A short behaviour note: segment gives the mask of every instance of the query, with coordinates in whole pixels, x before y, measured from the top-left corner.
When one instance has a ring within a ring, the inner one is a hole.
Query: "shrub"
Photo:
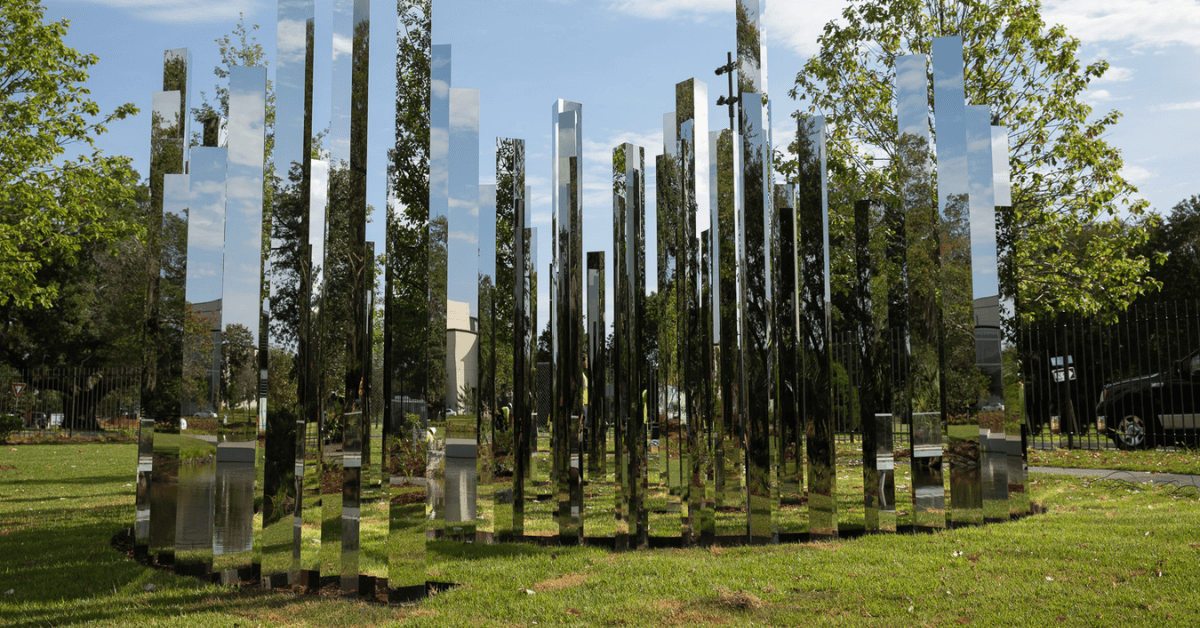
[[[17,415],[7,414],[5,415],[0,415],[0,443],[7,443],[12,433],[20,431],[23,427],[23,420]]]

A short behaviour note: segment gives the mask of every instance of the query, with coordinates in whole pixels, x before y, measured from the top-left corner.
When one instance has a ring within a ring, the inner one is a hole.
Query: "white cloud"
[[[478,243],[477,233],[474,231],[450,231],[448,235],[449,240],[464,242],[473,245],[477,245]]]
[[[1194,101],[1190,102],[1170,103],[1152,106],[1150,111],[1172,111],[1195,110],[1200,109],[1200,101]]]
[[[1117,97],[1107,90],[1101,89],[1097,90],[1089,90],[1082,96],[1082,100],[1089,105],[1095,106],[1112,101],[1126,100],[1129,98],[1123,97]]]
[[[781,44],[796,53],[805,56],[818,52],[817,39],[828,21],[839,19],[846,2],[842,0],[811,0],[807,2],[789,2],[785,0],[773,0],[766,3],[762,18],[767,44]],[[714,19],[733,19],[735,0],[613,0],[608,3],[609,10],[644,19],[671,20],[689,19],[698,22]]]
[[[701,21],[715,14],[723,13],[732,16],[733,12],[734,2],[730,0],[614,0],[607,5],[610,10],[641,18],[652,19],[680,19],[685,18]]]
[[[348,56],[352,54],[353,43],[351,39],[347,38],[336,33],[332,34],[332,60],[336,61],[340,56],[344,55]]]
[[[480,93],[479,89],[451,88],[449,100],[450,114],[450,127],[452,131],[463,131],[479,133],[480,100]]]
[[[307,26],[304,21],[286,19],[279,22],[277,34],[277,57],[280,62],[298,63],[305,62],[307,33]]]
[[[807,2],[790,2],[782,0],[775,0],[767,3],[762,17],[767,43],[777,43],[782,44],[794,53],[803,56],[809,56],[819,52],[818,39],[829,21],[841,22],[841,13],[846,4],[845,0],[811,0]]]
[[[1156,177],[1157,173],[1151,171],[1143,167],[1135,165],[1127,165],[1121,168],[1121,174],[1126,180],[1136,186],[1140,186],[1150,179]]]
[[[205,2],[196,2],[192,0],[71,0],[75,2],[85,2],[115,9],[127,9],[129,13],[139,18],[154,22],[175,23],[229,23],[237,19],[240,14],[256,14],[261,0],[209,0]]]
[[[1132,69],[1124,67],[1110,66],[1103,76],[1091,80],[1091,84],[1098,84],[1114,82],[1124,82],[1132,79],[1134,72]]]
[[[1178,44],[1200,47],[1200,2],[1175,0],[1092,0],[1085,2],[1074,0],[1047,0],[1041,15],[1048,24],[1062,24],[1067,28],[1068,34],[1088,43],[1107,41],[1154,47]]]

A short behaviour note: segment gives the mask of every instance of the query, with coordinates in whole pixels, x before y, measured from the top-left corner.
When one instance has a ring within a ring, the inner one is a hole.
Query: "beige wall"
[[[447,305],[446,356],[447,384],[447,406],[460,413],[474,413],[474,408],[463,407],[465,400],[460,401],[459,397],[464,383],[473,388],[477,385],[478,361],[478,340],[477,323],[469,314],[469,307],[467,303],[448,301]]]

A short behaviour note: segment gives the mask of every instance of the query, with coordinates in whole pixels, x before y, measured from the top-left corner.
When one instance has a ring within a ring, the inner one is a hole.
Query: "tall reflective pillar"
[[[1029,497],[1026,491],[1025,453],[1022,435],[1024,410],[1019,393],[1019,375],[1015,369],[1003,371],[1004,395],[1004,427],[1005,449],[1008,462],[1007,469],[1009,512],[1011,517],[1030,513]],[[1006,243],[1005,247],[997,245],[997,273],[1012,276],[1012,247],[1014,239],[1008,231],[1012,228],[1011,206],[1012,202],[1009,156],[1008,129],[1002,126],[991,126],[993,186],[996,219],[997,241]],[[1004,325],[1015,325],[1014,296],[1000,283],[999,311],[1001,322],[1001,350],[1016,351],[1013,341],[1004,337]]]
[[[527,472],[529,443],[528,422],[531,407],[527,387],[529,379],[528,340],[531,326],[529,307],[529,244],[525,235],[527,218],[525,184],[525,141],[518,139],[498,138],[496,148],[495,282],[491,303],[493,318],[495,415],[492,422],[492,448],[497,467],[506,473],[494,478],[495,535],[502,540],[523,534],[524,502],[524,479]]]
[[[829,239],[825,141],[825,122],[823,117],[804,117],[798,122],[797,137],[798,170],[796,196],[796,211],[799,236],[800,332],[803,417],[809,464],[808,503],[810,539],[835,538],[838,532],[836,497],[836,453],[831,388],[832,353],[831,348]]]
[[[181,330],[184,313],[184,286],[186,234],[186,207],[178,207],[175,214],[164,206],[167,175],[183,175],[188,159],[189,119],[190,52],[185,48],[164,51],[163,91],[154,93],[152,103],[150,180],[151,224],[147,225],[150,265],[147,269],[147,292],[144,312],[143,365],[140,392],[139,433],[140,447],[151,451],[141,457],[150,457],[149,467],[138,479],[140,510],[149,524],[140,528],[147,536],[135,539],[135,545],[160,558],[160,563],[171,564],[174,555],[175,489],[179,451],[167,438],[155,445],[153,433],[178,434],[181,403],[178,392],[183,362]]]
[[[558,501],[559,536],[562,542],[568,544],[580,542],[583,535],[582,504],[582,387],[584,346],[583,307],[582,192],[582,104],[559,99],[552,107],[554,154],[552,159],[553,211],[557,217],[556,256],[558,267],[556,326],[557,353],[555,387],[556,409],[553,430]]]
[[[776,358],[772,326],[774,317],[772,279],[771,238],[773,221],[770,128],[766,108],[758,94],[746,92],[742,96],[741,120],[743,197],[742,262],[742,388],[744,392],[748,529],[749,540],[753,543],[769,543],[776,540],[777,531],[773,526],[771,431],[777,406],[774,402]]]
[[[646,365],[644,348],[645,240],[644,148],[626,143],[613,149],[614,286],[614,403],[615,465],[619,486],[616,497],[616,541],[618,549],[636,545],[645,532],[639,512],[644,511],[644,480],[647,469],[646,464],[645,373]]]
[[[681,380],[679,457],[682,531],[685,544],[694,543],[698,537],[705,486],[703,469],[707,462],[706,440],[701,437],[704,422],[709,418],[703,406],[704,359],[706,351],[703,345],[701,295],[701,258],[700,231],[706,231],[710,217],[709,172],[708,93],[706,84],[693,77],[675,85],[676,108],[674,122],[678,183],[678,236],[679,258],[677,271],[681,289],[676,298],[679,331],[678,358]]]
[[[950,471],[951,522],[957,524],[980,524],[984,521],[979,471],[980,455],[977,411],[982,389],[976,363],[974,329],[972,322],[973,275],[971,249],[971,213],[967,119],[965,106],[963,49],[961,37],[934,37],[932,52],[938,169],[937,194],[940,217],[939,235],[942,264],[943,349],[941,374],[942,412],[947,438],[946,462]]]
[[[798,435],[802,428],[800,409],[799,331],[797,230],[795,188],[788,184],[775,184],[775,193],[772,256],[773,284],[775,295],[775,319],[774,330],[779,362],[775,386],[777,405],[772,452],[778,477],[775,508],[781,534],[795,534],[803,532],[801,520],[797,517],[781,518],[779,509],[785,502],[792,513],[800,505],[801,489],[799,481],[804,453],[796,447],[802,440]]]

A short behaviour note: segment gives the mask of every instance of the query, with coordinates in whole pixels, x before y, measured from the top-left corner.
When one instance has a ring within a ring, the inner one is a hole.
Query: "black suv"
[[[1168,372],[1110,383],[1105,386],[1096,409],[1097,419],[1105,424],[1107,436],[1123,449],[1143,448],[1180,441],[1194,445],[1200,432],[1200,351],[1196,351],[1172,365]]]

